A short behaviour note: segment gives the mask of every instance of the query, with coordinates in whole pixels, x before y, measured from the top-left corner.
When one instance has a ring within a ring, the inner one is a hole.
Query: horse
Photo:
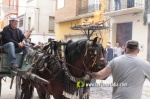
[[[84,88],[77,88],[77,84],[82,84],[79,82],[83,82],[90,83],[91,78],[91,72],[96,72],[103,69],[105,67],[104,54],[104,49],[102,45],[98,43],[98,37],[97,37],[92,40],[79,40],[75,42],[69,41],[63,46],[64,48],[65,49],[61,50],[62,42],[52,42],[47,46],[44,47],[44,52],[40,52],[41,56],[40,54],[37,59],[36,56],[37,53],[28,57],[31,62],[33,62],[31,67],[33,67],[27,72],[31,72],[36,74],[42,78],[43,78],[49,81],[50,83],[46,85],[44,84],[37,83],[31,80],[27,79],[22,79],[22,86],[21,99],[31,99],[33,94],[33,92],[34,86],[37,90],[38,94],[41,99],[49,99],[51,94],[56,99],[66,99],[76,96],[81,99],[84,97],[88,99],[89,98],[88,87],[84,86],[82,87]],[[33,57],[34,55],[34,58],[30,58]],[[43,53],[45,52],[46,54]]]

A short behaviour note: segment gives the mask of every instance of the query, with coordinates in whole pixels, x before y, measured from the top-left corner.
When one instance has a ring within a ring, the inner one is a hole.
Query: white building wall
[[[21,31],[22,30],[23,33],[27,32],[25,30],[25,14],[18,16],[19,22],[18,21],[18,27]],[[21,27],[19,24],[20,24],[20,20],[23,19],[23,25]]]
[[[38,30],[37,27],[36,16],[37,18],[36,13],[37,0],[33,0],[29,2],[27,2],[27,4],[25,16],[25,23],[26,21],[25,29],[28,30],[28,24],[29,26],[28,20],[30,16],[31,18],[30,28],[34,27],[36,32]]]
[[[33,26],[35,29],[31,35],[32,42],[36,43],[40,41],[44,43],[48,41],[48,38],[53,38],[54,40],[55,36],[54,33],[49,33],[49,16],[55,16],[55,0],[33,0],[27,3],[27,7],[25,15],[25,21],[26,19],[25,23],[26,21],[25,29],[28,30],[28,18],[31,17],[31,25],[30,30]]]
[[[20,21],[18,24],[19,29],[21,29],[24,33],[25,31],[25,20],[26,6],[26,0],[18,0],[18,18],[19,20],[23,18],[23,26],[20,27],[19,25]]]
[[[19,5],[18,6],[18,16],[20,16],[24,14],[25,14],[26,10],[26,0],[18,0]]]
[[[141,49],[140,53],[137,55],[143,59],[146,59],[147,57],[147,42],[148,32],[148,28],[147,24],[145,27],[143,24],[143,13],[139,13],[137,14],[129,14],[120,16],[112,17],[111,18],[111,26],[112,24],[111,28],[112,28],[111,30],[113,31],[110,31],[110,40],[112,43],[112,45],[115,45],[116,41],[116,25],[117,23],[121,23],[132,22],[132,40],[137,40],[139,42],[140,46],[143,46],[143,49]]]
[[[43,34],[44,32],[45,34],[49,33],[49,16],[53,16],[54,18],[55,14],[55,2],[57,1],[53,0],[43,0],[41,3],[41,0],[38,0],[38,3],[37,8],[39,8],[37,14],[40,12],[39,17],[39,33]]]
[[[43,43],[49,42],[48,41],[49,38],[55,39],[55,35],[54,34],[50,34],[43,36],[45,35],[37,34],[32,34],[31,37],[31,42],[36,43],[34,44],[38,44],[39,41]]]

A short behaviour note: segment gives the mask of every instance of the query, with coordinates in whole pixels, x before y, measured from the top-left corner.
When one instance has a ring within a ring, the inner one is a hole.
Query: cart
[[[15,97],[15,99],[20,99],[21,95],[21,78],[24,77],[22,78],[27,78],[31,80],[34,80],[35,82],[39,82],[43,84],[49,84],[49,81],[46,80],[40,77],[39,76],[34,74],[29,71],[29,70],[31,66],[31,64],[25,64],[27,63],[23,60],[22,59],[22,53],[16,54],[17,62],[18,65],[22,67],[18,69],[13,70],[11,69],[10,68],[10,60],[8,54],[4,53],[1,53],[0,56],[0,96],[1,94],[1,87],[2,83],[1,80],[5,77],[10,77],[11,79],[10,88],[11,90],[13,83],[15,77],[16,79],[15,78],[16,82]]]

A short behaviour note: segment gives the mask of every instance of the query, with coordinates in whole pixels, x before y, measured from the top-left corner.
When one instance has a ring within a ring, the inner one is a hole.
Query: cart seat
[[[10,68],[9,70],[10,66],[10,59],[8,55],[9,54],[1,53],[0,54],[0,73],[10,73]],[[22,53],[18,53],[20,54],[16,54],[17,64],[20,66],[21,65]]]

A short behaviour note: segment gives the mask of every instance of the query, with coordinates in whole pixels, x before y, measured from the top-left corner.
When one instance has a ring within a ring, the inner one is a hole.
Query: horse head
[[[74,71],[80,71],[75,68],[77,68],[83,71],[87,71],[94,72],[98,71],[104,68],[105,67],[104,54],[104,49],[102,45],[98,43],[98,37],[96,37],[92,40],[80,40],[76,42],[71,42],[70,40],[68,45],[67,45],[65,54],[66,56],[66,62],[74,66],[72,73]],[[83,73],[82,71],[81,74]]]
[[[92,40],[80,40],[76,42],[71,42],[67,45],[65,54],[66,56],[66,62],[72,65],[74,67],[72,67],[68,65],[68,67],[72,73],[73,75],[77,75],[77,77],[82,77],[80,76],[84,74],[82,73],[88,72],[86,71],[94,72],[98,71],[104,68],[105,67],[104,54],[104,49],[102,45],[98,43],[98,37],[97,37]]]
[[[98,38],[99,37],[95,37],[93,40],[89,41],[86,42],[86,46],[85,50],[84,54],[85,52],[83,61],[85,68],[86,66],[86,69],[90,70],[92,72],[96,72],[101,70],[105,67],[104,54],[104,49],[102,45],[100,43],[99,45]]]

